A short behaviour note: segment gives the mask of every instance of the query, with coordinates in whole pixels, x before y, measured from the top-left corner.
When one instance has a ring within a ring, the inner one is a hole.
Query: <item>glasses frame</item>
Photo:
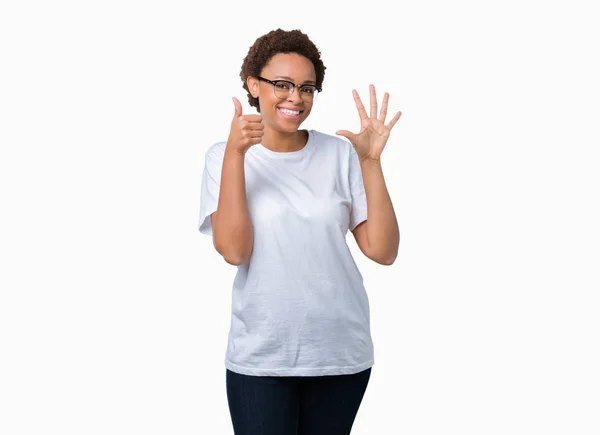
[[[273,87],[274,92],[276,92],[276,84],[282,82],[288,83],[292,85],[292,87],[287,97],[291,96],[296,88],[298,89],[298,94],[303,101],[306,101],[302,97],[301,89],[306,86],[310,86],[315,88],[318,94],[322,92],[322,88],[314,84],[303,84],[305,85],[296,84],[288,80],[270,80],[265,78],[261,76],[257,76],[257,80],[265,82],[270,84],[274,86]],[[316,100],[315,96],[311,102]],[[280,99],[276,94],[274,95]]]

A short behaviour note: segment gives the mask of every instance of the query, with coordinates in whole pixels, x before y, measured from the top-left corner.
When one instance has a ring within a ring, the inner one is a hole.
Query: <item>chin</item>
[[[292,133],[297,132],[300,128],[301,123],[293,126],[289,126],[279,124],[278,126],[278,130],[285,133]]]
[[[283,133],[292,133],[298,131],[305,119],[296,120],[292,122],[284,119],[279,118],[275,118],[272,124],[275,128],[277,130]]]

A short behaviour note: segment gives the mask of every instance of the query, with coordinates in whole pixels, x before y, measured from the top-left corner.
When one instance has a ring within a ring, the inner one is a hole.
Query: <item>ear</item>
[[[249,90],[251,94],[254,98],[257,98],[259,94],[259,80],[254,77],[249,76],[246,82]]]

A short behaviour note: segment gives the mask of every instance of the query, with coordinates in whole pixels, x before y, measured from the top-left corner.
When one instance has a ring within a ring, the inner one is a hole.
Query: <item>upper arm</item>
[[[355,227],[355,228],[352,232],[358,246],[363,253],[363,254],[372,259],[369,247],[367,235],[367,224],[366,226],[367,221],[365,220]]]
[[[394,262],[389,262],[381,258],[374,254],[369,246],[367,234],[367,219],[358,225],[352,232],[359,247],[363,254],[373,261],[379,264],[384,265],[390,265]]]
[[[215,230],[214,232],[215,226],[217,211],[214,211],[210,216],[211,221],[211,225],[213,230],[212,232],[213,244],[215,248],[220,253],[217,248],[215,236]]]
[[[210,216],[212,228],[213,229],[212,234],[213,240],[213,244],[218,253],[224,258],[226,262],[232,265],[239,265],[242,263],[235,260],[229,260],[225,255],[223,252],[222,247],[220,249],[217,244],[216,237],[217,232],[215,230],[216,226],[215,224],[217,219],[218,211],[214,211]]]

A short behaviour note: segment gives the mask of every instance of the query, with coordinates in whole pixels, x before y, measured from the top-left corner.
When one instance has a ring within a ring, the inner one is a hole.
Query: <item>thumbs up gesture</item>
[[[235,111],[231,126],[229,137],[227,143],[228,147],[244,155],[250,147],[261,142],[263,137],[264,125],[262,122],[262,116],[258,114],[242,115],[242,106],[238,99],[234,97],[232,98],[235,107]]]

